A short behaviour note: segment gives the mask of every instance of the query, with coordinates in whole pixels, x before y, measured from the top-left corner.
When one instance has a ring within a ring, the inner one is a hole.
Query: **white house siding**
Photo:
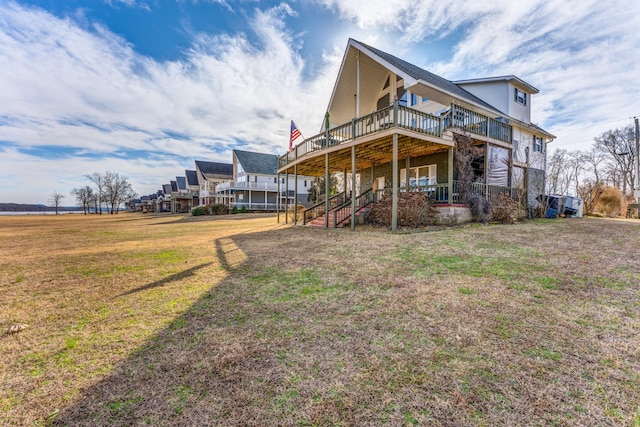
[[[500,111],[515,118],[518,117],[509,114],[510,106],[510,102],[509,100],[513,98],[513,94],[510,98],[509,90],[513,91],[510,84],[505,81],[500,81],[496,82],[489,82],[469,84],[457,84],[461,87],[494,107]]]

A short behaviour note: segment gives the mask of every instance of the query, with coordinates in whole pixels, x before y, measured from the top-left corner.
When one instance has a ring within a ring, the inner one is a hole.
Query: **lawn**
[[[431,425],[435,426],[554,425],[640,425],[640,222],[602,219],[540,220],[513,225],[473,225],[415,233],[391,233],[377,229],[325,230],[277,224],[273,215],[233,215],[218,217],[121,214],[85,217],[80,215],[0,217],[0,328],[28,323],[26,330],[0,338],[0,424],[7,425]]]

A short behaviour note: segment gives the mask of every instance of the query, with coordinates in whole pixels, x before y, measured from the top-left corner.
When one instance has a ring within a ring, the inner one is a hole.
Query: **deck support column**
[[[397,232],[398,220],[398,205],[399,189],[398,154],[398,134],[394,132],[393,137],[392,160],[392,222],[391,227],[393,232]]]
[[[355,190],[356,182],[356,165],[355,146],[351,146],[351,184],[352,190],[351,207],[352,211],[351,218],[351,230],[354,231],[356,224],[356,194]]]
[[[347,193],[347,187],[348,189],[347,182],[347,169],[344,169],[343,174],[344,187],[345,199],[346,201]]]
[[[298,217],[297,202],[298,197],[297,190],[298,186],[298,182],[297,163],[294,167],[294,223],[296,226],[298,221]]]
[[[410,175],[411,177],[410,168],[410,160],[411,160],[409,155],[408,154],[405,160],[405,191],[408,192],[410,191]]]
[[[329,228],[329,204],[330,184],[329,161],[329,155],[327,152],[325,155],[325,228]]]
[[[453,204],[453,179],[454,173],[453,175],[454,155],[454,148],[450,147],[448,150],[448,204],[451,205]]]
[[[288,210],[289,201],[288,199],[289,189],[288,191],[289,186],[288,169],[285,172],[285,224],[288,224],[289,215]]]
[[[277,177],[277,187],[276,202],[277,222],[278,223],[280,223],[280,202],[281,198],[280,187],[280,175],[278,172]]]
[[[371,165],[371,187],[374,194],[373,195],[373,202],[376,203],[377,201],[377,189],[375,185],[375,164],[372,160]]]

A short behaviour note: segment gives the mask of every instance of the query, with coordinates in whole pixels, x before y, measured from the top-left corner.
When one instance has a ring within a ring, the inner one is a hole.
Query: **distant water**
[[[0,211],[0,216],[26,215],[55,215],[55,211]],[[61,211],[57,214],[72,214],[83,213],[82,211]]]

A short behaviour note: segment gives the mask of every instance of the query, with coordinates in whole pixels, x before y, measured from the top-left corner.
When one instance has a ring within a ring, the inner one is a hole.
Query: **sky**
[[[607,130],[631,125],[640,110],[640,1],[624,0],[614,3],[591,0],[471,0],[312,0],[270,1],[248,0],[0,0],[0,202],[47,204],[54,191],[65,195],[64,205],[74,205],[71,189],[89,184],[84,175],[112,170],[128,177],[138,195],[150,194],[194,166],[194,159],[231,163],[231,150],[238,149],[281,155],[288,149],[290,120],[294,120],[305,137],[319,132],[349,37],[390,53],[448,79],[457,80],[514,74],[540,90],[531,100],[532,121],[558,137],[549,147],[586,151],[596,136]]]

